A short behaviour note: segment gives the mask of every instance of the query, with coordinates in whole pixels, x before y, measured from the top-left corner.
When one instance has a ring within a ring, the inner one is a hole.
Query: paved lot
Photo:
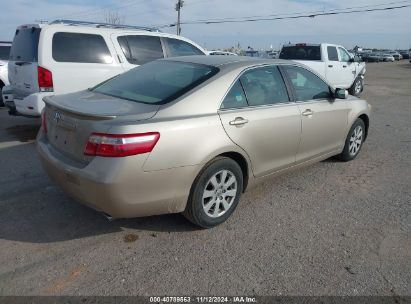
[[[9,117],[3,108],[0,113],[0,295],[214,295],[390,295],[394,299],[411,293],[411,64],[404,61],[400,63],[369,64],[365,97],[374,106],[370,135],[359,157],[353,162],[345,163],[329,160],[276,178],[246,193],[232,218],[225,224],[210,230],[197,230],[180,215],[171,215],[109,222],[98,213],[79,204],[69,198],[46,177],[37,158],[33,140],[39,124],[38,120]]]

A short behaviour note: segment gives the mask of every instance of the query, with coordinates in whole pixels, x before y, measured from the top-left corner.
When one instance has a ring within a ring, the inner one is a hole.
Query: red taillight
[[[159,139],[161,135],[157,132],[148,132],[150,133],[130,134],[114,134],[92,133],[89,138],[84,153],[86,155],[108,157],[123,157],[151,152]]]
[[[47,129],[46,117],[45,110],[43,110],[41,114],[41,126],[43,130],[44,133],[47,133],[48,130]]]
[[[51,71],[39,66],[37,69],[38,69],[38,82],[39,88],[41,92],[52,92],[53,90],[53,80]]]

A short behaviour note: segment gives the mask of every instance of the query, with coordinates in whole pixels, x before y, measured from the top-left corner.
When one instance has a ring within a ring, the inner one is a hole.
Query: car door
[[[282,67],[293,89],[293,94],[301,114],[302,130],[301,139],[296,158],[297,163],[303,162],[316,157],[339,150],[343,147],[347,131],[348,117],[348,108],[346,100],[333,98],[330,88],[323,80],[313,73],[304,68],[297,66],[287,65]]]
[[[342,67],[341,76],[341,87],[345,88],[349,88],[353,83],[355,79],[356,75],[356,67],[357,63],[353,62],[350,62],[351,57],[350,56],[346,50],[338,46],[338,50],[339,60]]]
[[[327,51],[328,61],[326,61],[326,77],[328,81],[332,84],[337,87],[341,87],[342,86],[344,82],[343,71],[343,65],[339,60],[337,48],[336,46],[327,46]]]
[[[19,99],[25,98],[27,96],[34,93],[39,92],[38,76],[38,52],[41,29],[37,27],[33,27],[29,28],[25,27],[19,27],[16,31],[10,53],[10,60],[8,66],[8,77],[13,90],[14,98]]]
[[[279,70],[276,66],[265,66],[250,69],[244,72],[231,87],[225,98],[219,111],[222,123],[226,132],[233,142],[242,148],[249,155],[252,165],[254,175],[258,177],[266,175],[294,164],[301,131],[301,122],[300,113],[297,105],[290,101],[286,86]]]

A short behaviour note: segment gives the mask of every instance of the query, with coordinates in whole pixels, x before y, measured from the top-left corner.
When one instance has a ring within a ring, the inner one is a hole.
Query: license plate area
[[[52,145],[58,149],[68,153],[73,154],[74,153],[75,143],[74,133],[73,130],[70,130],[64,127],[59,125],[55,125],[53,129],[54,129],[54,134],[50,134],[49,139],[52,143]]]

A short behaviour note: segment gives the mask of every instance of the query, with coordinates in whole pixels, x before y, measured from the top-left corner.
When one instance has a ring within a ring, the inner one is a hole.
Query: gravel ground
[[[109,222],[100,214],[77,203],[68,197],[45,176],[35,152],[34,139],[40,120],[8,116],[4,108],[0,112],[0,295],[298,295],[385,295],[397,300],[411,293],[411,156],[411,63],[403,62],[369,64],[364,97],[374,106],[369,137],[359,157],[354,162],[346,163],[329,160],[275,178],[247,192],[243,197],[235,213],[227,223],[210,230],[197,230],[180,215],[169,215]]]

